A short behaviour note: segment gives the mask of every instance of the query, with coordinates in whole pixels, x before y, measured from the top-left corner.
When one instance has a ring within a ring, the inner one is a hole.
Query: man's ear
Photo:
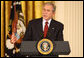
[[[55,12],[53,12],[53,16],[55,16]]]

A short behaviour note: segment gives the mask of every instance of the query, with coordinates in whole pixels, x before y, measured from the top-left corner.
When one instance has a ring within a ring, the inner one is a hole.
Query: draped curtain
[[[54,1],[21,1],[22,11],[24,15],[25,26],[27,27],[29,21],[33,19],[40,18],[42,15],[42,9],[43,3],[48,2],[53,2],[54,4]],[[1,57],[5,56],[4,55],[5,49],[4,51],[5,40],[7,39],[8,29],[9,22],[10,18],[11,6],[12,1],[1,1]]]

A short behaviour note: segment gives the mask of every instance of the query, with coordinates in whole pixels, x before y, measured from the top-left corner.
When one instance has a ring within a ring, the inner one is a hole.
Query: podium
[[[50,56],[63,55],[68,55],[70,53],[70,49],[69,42],[67,41],[53,41],[53,49],[51,53],[47,55],[43,55],[40,53],[39,52],[37,49],[37,45],[38,41],[23,41],[21,44],[20,50],[21,49],[20,51],[21,55],[35,56]]]

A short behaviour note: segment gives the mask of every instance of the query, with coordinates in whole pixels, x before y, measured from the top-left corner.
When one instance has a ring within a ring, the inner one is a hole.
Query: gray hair
[[[53,7],[53,12],[55,12],[56,8],[56,6],[51,2],[47,2],[43,4],[43,6],[48,5],[54,6]]]

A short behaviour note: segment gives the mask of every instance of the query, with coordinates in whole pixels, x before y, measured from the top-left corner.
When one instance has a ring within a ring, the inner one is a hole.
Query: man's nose
[[[47,11],[44,11],[44,14],[47,14]]]

